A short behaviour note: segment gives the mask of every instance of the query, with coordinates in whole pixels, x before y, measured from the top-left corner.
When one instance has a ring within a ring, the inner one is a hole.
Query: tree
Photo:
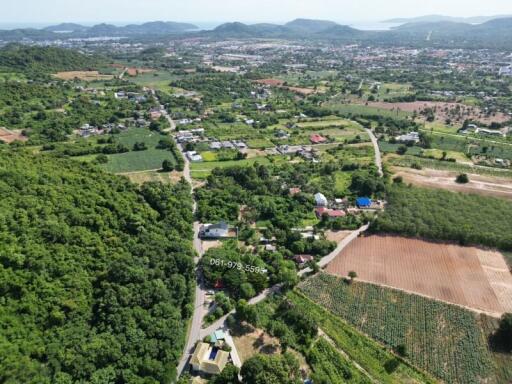
[[[504,347],[506,351],[512,353],[512,313],[508,313],[503,315],[500,321],[500,325],[495,335],[497,340],[498,344]]]
[[[239,369],[232,364],[228,364],[220,374],[212,378],[209,383],[212,384],[239,384],[240,382],[238,379]]]
[[[399,155],[405,155],[407,152],[407,147],[403,145],[402,145],[397,148],[396,153]]]
[[[108,163],[109,159],[107,158],[109,157],[104,154],[100,154],[96,156],[95,161],[99,164],[104,164]]]
[[[299,364],[293,355],[286,353],[282,355],[270,355],[270,356],[258,354],[247,360],[243,365],[241,370],[241,374],[243,378],[243,382],[249,384],[298,384],[302,382],[300,378]]]
[[[467,174],[459,174],[456,178],[456,180],[455,181],[460,184],[465,184],[470,182],[469,178]]]
[[[164,160],[162,164],[162,170],[165,172],[172,172],[174,169],[174,164],[169,160]]]
[[[352,282],[355,278],[357,278],[358,275],[357,274],[355,271],[349,271],[348,275]]]
[[[236,308],[236,316],[239,320],[240,321],[244,321],[254,325],[258,322],[258,313],[255,307],[251,305],[249,305],[246,301],[242,299],[237,303]]]

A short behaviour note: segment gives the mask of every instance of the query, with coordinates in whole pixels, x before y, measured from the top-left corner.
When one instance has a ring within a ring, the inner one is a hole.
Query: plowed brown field
[[[499,252],[471,247],[463,247],[451,244],[437,243],[392,236],[371,236],[356,239],[339,254],[327,267],[327,272],[347,277],[349,271],[355,271],[361,280],[395,288],[496,315],[512,311],[512,276],[503,257]]]

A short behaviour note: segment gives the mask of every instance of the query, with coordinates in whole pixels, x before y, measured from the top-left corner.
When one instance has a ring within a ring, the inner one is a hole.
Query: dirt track
[[[16,141],[26,141],[29,139],[28,138],[24,136],[18,131],[12,131],[5,128],[0,128],[0,141],[2,141],[6,143],[10,143]]]
[[[328,265],[327,272],[347,277],[349,271],[355,271],[362,280],[399,289],[496,315],[512,311],[512,277],[502,255],[498,252],[447,244],[429,242],[392,236],[371,236],[356,239]]]

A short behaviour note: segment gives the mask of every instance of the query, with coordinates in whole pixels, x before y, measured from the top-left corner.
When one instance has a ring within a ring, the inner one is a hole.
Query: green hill
[[[147,184],[139,189],[125,179],[108,174],[89,166],[71,161],[19,153],[0,152],[0,307],[0,383],[147,383],[170,382],[183,347],[193,288],[192,235],[192,211],[188,185],[165,186],[157,183]]]
[[[32,47],[15,44],[11,44],[0,50],[0,70],[4,70],[27,73],[52,73],[60,71],[75,70],[82,70],[94,68],[101,64],[101,60],[97,57],[89,56],[73,50],[51,47]]]

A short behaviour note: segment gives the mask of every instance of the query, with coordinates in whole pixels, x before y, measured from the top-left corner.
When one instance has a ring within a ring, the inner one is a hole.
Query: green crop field
[[[374,382],[387,384],[412,383],[434,383],[436,381],[428,375],[420,371],[402,359],[393,354],[380,344],[366,336],[339,317],[318,305],[318,301],[314,302],[306,297],[299,291],[288,292],[287,298],[301,311],[310,315],[317,323],[320,329],[326,333],[335,344],[337,349],[342,350],[349,356],[350,360],[358,364],[367,372]],[[390,362],[396,363],[396,367],[392,369],[387,368]]]
[[[118,154],[108,155],[109,162],[102,166],[108,171],[114,173],[124,173],[149,170],[160,169],[164,160],[170,160],[175,162],[173,155],[170,151],[151,148],[144,151],[134,151]]]
[[[327,341],[322,338],[319,338],[308,352],[307,360],[316,374],[328,379],[330,384],[341,384],[349,382],[351,383],[370,384],[372,383],[371,379],[363,374],[356,368],[352,362],[344,357],[339,353]]]
[[[245,166],[253,164],[257,162],[261,164],[269,164],[270,162],[268,158],[264,157],[256,157],[254,158],[241,160],[219,161],[192,163],[190,167],[192,177],[199,179],[204,179],[210,174],[213,169],[218,168],[223,168],[235,166]]]
[[[163,91],[172,92],[172,87],[169,85],[172,81],[177,79],[178,77],[167,72],[161,71],[156,72],[152,72],[144,73],[138,75],[134,77],[129,77],[130,81],[136,84],[147,87]]]
[[[418,367],[424,369],[448,383],[478,383],[493,379],[493,362],[482,331],[479,326],[476,314],[455,306],[398,291],[356,282],[349,284],[342,279],[322,273],[303,282],[299,288],[307,297],[331,311],[373,338],[393,349],[405,348],[405,357]]]

